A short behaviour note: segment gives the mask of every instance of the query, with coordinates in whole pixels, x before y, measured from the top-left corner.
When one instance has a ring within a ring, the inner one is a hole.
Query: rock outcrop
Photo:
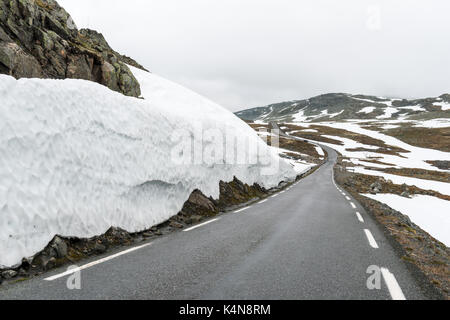
[[[126,64],[132,65],[145,70],[143,67],[130,58],[119,54],[112,49],[101,34],[89,29],[78,30],[70,15],[53,0],[0,0],[0,73],[6,74],[19,78],[48,78],[61,79],[70,78],[94,81],[129,96],[140,97],[140,86]]]

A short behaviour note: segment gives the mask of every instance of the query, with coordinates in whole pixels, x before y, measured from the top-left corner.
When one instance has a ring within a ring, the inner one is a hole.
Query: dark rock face
[[[94,81],[104,85],[111,89],[129,96],[140,97],[140,86],[126,64],[132,65],[145,70],[143,67],[130,58],[120,55],[111,48],[101,34],[88,29],[77,30],[76,26],[68,13],[53,0],[0,0],[0,73],[7,74],[19,78],[50,78],[61,79],[70,78]]]

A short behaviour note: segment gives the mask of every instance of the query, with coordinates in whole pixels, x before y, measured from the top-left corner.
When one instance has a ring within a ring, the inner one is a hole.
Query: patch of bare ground
[[[381,148],[376,149],[372,149],[361,147],[357,147],[359,148],[347,148],[346,151],[353,152],[364,152],[379,153],[383,154],[394,155],[402,158],[406,158],[406,157],[391,149]]]
[[[249,126],[253,129],[257,131],[259,130],[257,129],[267,129],[269,132],[270,126],[266,124],[262,124],[248,123]]]
[[[383,229],[388,238],[397,250],[401,258],[411,267],[414,272],[418,272],[424,280],[426,286],[436,291],[436,298],[450,299],[450,249],[416,225],[405,215],[380,202],[368,198],[361,195],[361,193],[372,193],[376,192],[391,193],[406,196],[413,194],[421,194],[434,196],[450,201],[450,197],[431,191],[423,190],[416,187],[409,187],[405,185],[396,185],[379,177],[370,176],[352,173],[342,169],[345,165],[340,158],[336,167],[335,174],[335,181],[354,197],[377,222]]]
[[[290,135],[301,138],[315,141],[320,142],[333,144],[338,145],[345,145],[341,141],[333,139],[327,137],[323,137],[320,133],[310,132],[295,132]]]
[[[450,161],[440,160],[428,160],[426,162],[434,166],[439,169],[444,170],[450,170]]]
[[[323,158],[319,154],[315,146],[311,143],[300,140],[287,138],[283,137],[278,137],[278,146],[281,148],[295,152],[296,153],[284,153],[290,158],[296,160],[301,160],[310,163],[319,164],[323,163]],[[268,135],[267,140],[267,144],[271,146],[272,144],[272,137]]]
[[[401,123],[398,128],[387,129],[374,125],[367,127],[367,129],[380,132],[387,135],[394,137],[404,142],[413,146],[438,150],[446,152],[450,152],[450,127],[440,128],[434,128],[416,127],[409,123]]]
[[[283,124],[279,126],[282,127],[285,132],[301,130],[305,130],[309,128],[307,127],[291,124],[289,124],[283,123]]]
[[[450,173],[439,171],[428,170],[415,168],[388,168],[384,169],[376,168],[376,170],[391,174],[422,179],[431,180],[450,183]]]
[[[366,160],[368,159],[361,159],[360,161],[368,163],[379,164],[379,165],[392,166],[393,166],[394,168],[395,164],[388,163],[377,160],[372,159]]]

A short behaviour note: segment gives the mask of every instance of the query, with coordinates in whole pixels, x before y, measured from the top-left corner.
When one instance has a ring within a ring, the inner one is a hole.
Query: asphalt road
[[[0,287],[0,299],[389,299],[393,298],[426,299],[426,293],[414,275],[396,253],[377,225],[353,199],[348,200],[336,187],[331,176],[336,153],[327,147],[329,161],[313,174],[305,178],[284,192],[240,211],[223,214],[205,224],[158,238],[131,252],[127,248],[79,263],[84,268],[80,273],[80,289],[68,289],[67,282],[75,283],[73,275],[61,275],[66,269],[60,269],[27,281]],[[380,275],[380,289],[369,290],[366,284],[369,274],[365,272],[371,266],[386,268]],[[371,246],[366,229],[373,237]]]

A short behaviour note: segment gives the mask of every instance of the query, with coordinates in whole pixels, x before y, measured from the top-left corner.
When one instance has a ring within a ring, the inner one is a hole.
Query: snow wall
[[[140,83],[144,99],[127,97],[94,82],[79,80],[16,79],[5,75],[0,76],[0,266],[9,267],[19,264],[23,257],[30,257],[42,250],[55,235],[85,237],[103,234],[112,226],[119,227],[131,232],[141,231],[164,221],[178,213],[193,190],[198,189],[215,198],[219,197],[219,180],[230,181],[235,176],[247,184],[258,183],[267,188],[275,186],[282,180],[293,179],[296,174],[288,163],[283,160],[262,141],[253,130],[229,111],[189,90],[155,75],[130,67]],[[228,141],[236,140],[236,154],[247,156],[247,162],[227,158],[231,153]],[[205,162],[200,156],[209,153],[219,160]],[[218,131],[227,138],[213,140]],[[210,150],[218,150],[226,145],[224,155]],[[249,147],[239,149],[239,142],[246,142]],[[255,155],[258,161],[251,162]],[[189,151],[192,156],[189,162]]]

